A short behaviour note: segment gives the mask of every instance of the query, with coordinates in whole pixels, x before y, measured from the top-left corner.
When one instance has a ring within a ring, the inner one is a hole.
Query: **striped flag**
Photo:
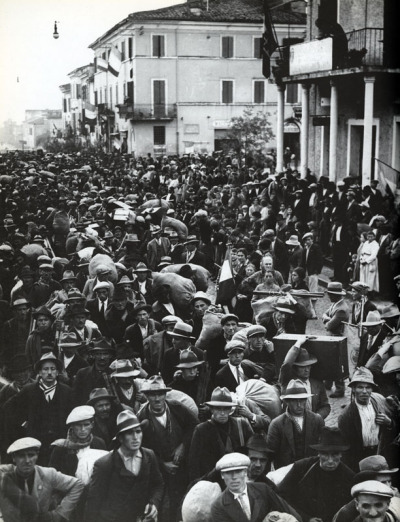
[[[218,286],[216,298],[216,304],[226,305],[230,305],[232,298],[236,296],[236,288],[231,265],[231,248],[232,247],[228,246],[224,261],[222,265],[220,273],[218,282]]]
[[[271,73],[271,56],[278,47],[278,43],[276,38],[275,31],[271,16],[269,4],[269,0],[264,0],[264,31],[262,39],[262,72],[265,78],[269,78]]]
[[[384,196],[387,192],[388,193],[393,196],[397,201],[398,197],[398,188],[399,176],[400,172],[375,157],[376,161],[376,170],[377,174],[376,178],[379,182],[378,188]]]
[[[85,104],[85,120],[92,120],[90,121],[96,120],[97,117],[97,113],[96,106],[86,101]]]
[[[103,72],[107,72],[108,70],[108,64],[106,60],[100,57],[99,56],[96,60],[96,72],[103,71]]]
[[[117,48],[113,47],[111,48],[108,65],[108,69],[114,76],[118,77],[122,61],[120,52]]]

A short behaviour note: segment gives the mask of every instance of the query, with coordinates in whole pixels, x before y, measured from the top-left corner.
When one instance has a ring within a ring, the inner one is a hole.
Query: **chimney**
[[[205,2],[202,0],[187,0],[187,4],[189,9],[192,14],[199,16],[205,11]]]

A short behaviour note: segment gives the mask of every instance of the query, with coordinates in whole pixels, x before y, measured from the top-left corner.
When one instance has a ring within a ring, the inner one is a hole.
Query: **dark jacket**
[[[215,387],[224,387],[228,388],[228,390],[232,392],[236,391],[238,383],[233,374],[228,364],[224,365],[216,374],[214,383]],[[245,376],[248,379],[254,378],[254,372],[248,367],[242,365],[242,369]]]
[[[103,336],[109,337],[108,327],[105,315],[106,315],[106,310],[104,310],[104,314],[101,314],[99,307],[99,301],[96,297],[96,299],[92,299],[87,301],[86,306],[87,309],[90,313],[90,318],[98,327]],[[107,303],[110,304],[110,298]]]
[[[307,275],[316,275],[320,274],[323,266],[323,258],[322,253],[320,247],[316,244],[311,244],[308,255],[307,257],[307,248],[303,248],[301,265],[306,271]]]
[[[143,345],[144,339],[140,327],[136,322],[127,327],[125,332],[124,339],[126,341],[128,341],[134,352],[135,357],[139,357],[143,359]],[[153,319],[150,318],[148,322],[148,336],[152,335],[162,330],[161,324]]]
[[[52,467],[64,474],[71,476],[75,476],[78,464],[78,458],[75,451],[71,450],[66,447],[54,446],[51,455],[49,462],[49,467]],[[106,450],[106,446],[104,440],[98,437],[94,436],[89,448],[96,449]]]
[[[365,366],[370,357],[375,354],[385,341],[386,335],[387,330],[382,326],[380,331],[368,350],[368,334],[366,333],[363,334],[360,340],[360,346],[357,364],[358,367]]]
[[[97,460],[94,466],[93,472],[89,486],[85,514],[85,522],[131,522],[143,515],[145,507],[149,502],[159,509],[164,489],[163,481],[156,458],[152,450],[141,447],[142,463],[137,478],[125,468],[123,461],[117,450]]]
[[[99,372],[95,369],[94,364],[85,368],[80,369],[77,373],[75,379],[73,388],[74,398],[74,405],[80,405],[85,404],[89,399],[90,392],[95,388],[107,387],[103,374]],[[112,371],[106,372],[108,376],[111,372]]]

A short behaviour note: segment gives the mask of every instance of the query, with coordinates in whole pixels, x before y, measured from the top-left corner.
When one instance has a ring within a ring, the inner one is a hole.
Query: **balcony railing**
[[[97,103],[98,113],[99,115],[108,116],[114,116],[114,111],[111,110],[106,103],[99,103],[98,105]]]
[[[176,104],[155,104],[151,105],[147,104],[133,104],[133,108],[132,115],[131,119],[140,121],[141,120],[170,120],[176,118],[177,112]]]
[[[384,34],[384,30],[380,28],[363,28],[365,29],[355,30],[349,33],[346,33],[348,41],[348,54],[347,61],[349,67],[356,66],[380,66],[384,65],[384,47],[383,42]]]

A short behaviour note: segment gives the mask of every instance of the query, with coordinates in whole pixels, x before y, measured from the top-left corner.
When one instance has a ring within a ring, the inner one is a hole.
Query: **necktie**
[[[100,313],[103,318],[104,316],[104,302],[101,302]]]
[[[251,511],[250,507],[246,493],[245,494],[244,492],[239,495],[238,499],[242,509],[246,517],[250,522],[251,519]]]
[[[372,345],[373,341],[373,336],[370,335],[368,339],[367,347],[367,351],[369,351]]]
[[[237,378],[236,376],[238,384],[242,383],[241,382],[240,375],[240,371],[238,367],[236,368],[237,374]]]

